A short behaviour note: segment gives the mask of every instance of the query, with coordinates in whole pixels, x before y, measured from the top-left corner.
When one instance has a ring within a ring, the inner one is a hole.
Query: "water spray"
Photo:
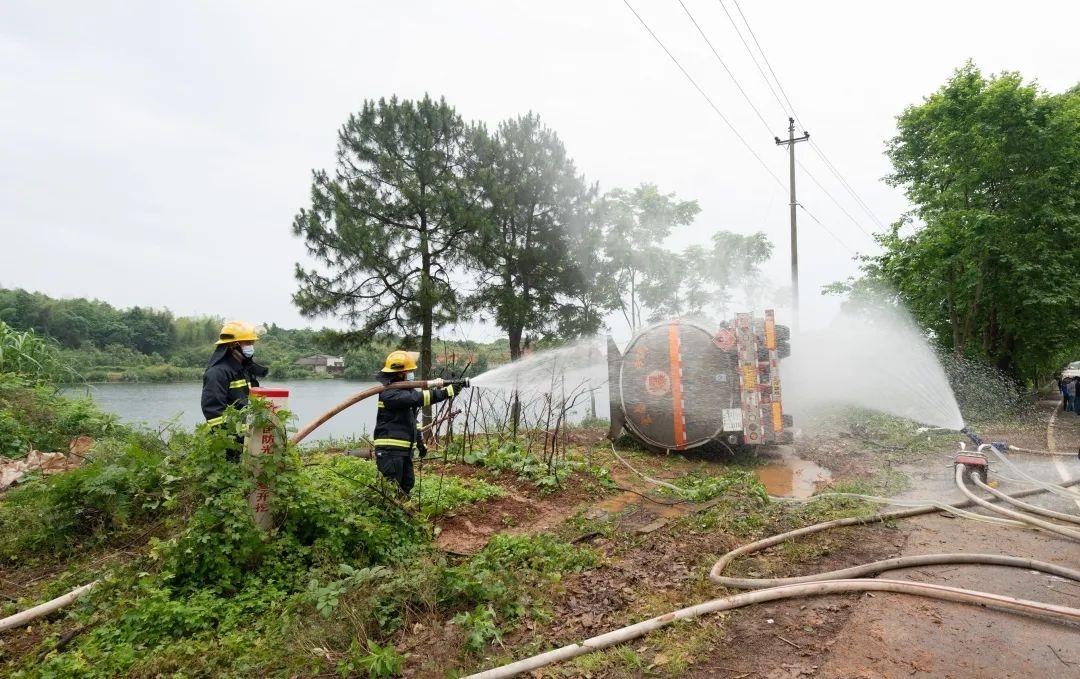
[[[471,379],[462,377],[454,379],[441,379],[404,381],[391,383],[387,385],[379,384],[351,396],[325,412],[300,429],[290,440],[290,444],[297,444],[309,435],[316,429],[330,419],[349,407],[370,397],[391,389],[425,389],[449,387],[467,387],[471,385]]]

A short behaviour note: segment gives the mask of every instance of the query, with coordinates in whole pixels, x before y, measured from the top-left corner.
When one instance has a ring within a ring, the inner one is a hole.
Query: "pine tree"
[[[473,229],[465,170],[468,158],[465,124],[443,98],[436,102],[427,96],[417,102],[395,98],[366,101],[359,113],[351,115],[338,134],[337,164],[332,174],[324,170],[314,171],[310,208],[301,209],[293,221],[293,234],[303,238],[316,267],[295,266],[299,287],[292,299],[306,317],[333,315],[354,325],[360,339],[393,333],[420,340],[421,378],[431,377],[433,331],[438,326],[456,319],[460,303],[450,276]]]

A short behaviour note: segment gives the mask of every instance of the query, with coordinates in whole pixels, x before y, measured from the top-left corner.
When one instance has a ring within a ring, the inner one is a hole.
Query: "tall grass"
[[[9,373],[40,381],[58,382],[75,380],[80,376],[61,359],[59,348],[53,341],[38,335],[32,330],[17,331],[0,320],[0,373]]]

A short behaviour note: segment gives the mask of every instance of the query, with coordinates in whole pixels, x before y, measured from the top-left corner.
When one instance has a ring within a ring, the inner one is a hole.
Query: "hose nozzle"
[[[960,429],[960,432],[968,437],[974,444],[978,446],[983,444],[983,440],[981,438],[974,430],[967,426]]]
[[[470,378],[460,378],[456,379],[445,380],[448,386],[461,387],[466,388],[470,386]]]

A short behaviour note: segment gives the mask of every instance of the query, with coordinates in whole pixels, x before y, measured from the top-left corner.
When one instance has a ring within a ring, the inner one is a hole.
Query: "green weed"
[[[726,494],[737,495],[763,504],[768,502],[768,493],[756,475],[751,472],[743,470],[730,470],[721,475],[707,475],[694,472],[674,480],[672,483],[680,488],[679,492],[666,487],[659,488],[661,493],[694,502],[704,502]]]
[[[480,651],[493,641],[501,643],[502,637],[502,630],[496,625],[496,614],[491,604],[478,604],[474,610],[460,613],[452,619],[452,623],[461,626],[466,635],[466,645],[468,649],[476,652]]]
[[[22,457],[32,449],[66,452],[71,439],[84,435],[95,438],[131,436],[133,432],[129,428],[119,425],[115,416],[102,412],[88,399],[71,399],[60,396],[54,388],[42,385],[23,377],[0,373],[0,455],[11,457]]]
[[[516,474],[519,479],[533,482],[539,488],[548,492],[557,489],[561,479],[565,479],[570,473],[583,465],[580,461],[566,457],[555,457],[550,460],[545,460],[530,452],[527,447],[516,441],[509,441],[483,446],[478,439],[476,447],[464,452],[461,440],[455,440],[451,446],[450,451],[451,457],[459,457],[464,463],[482,466],[497,472],[508,472]]]
[[[365,647],[354,641],[350,648],[346,658],[337,664],[336,669],[338,674],[342,677],[348,677],[360,674],[366,674],[369,678],[378,679],[400,676],[407,658],[409,654],[400,655],[392,644],[380,645],[369,638]]]

